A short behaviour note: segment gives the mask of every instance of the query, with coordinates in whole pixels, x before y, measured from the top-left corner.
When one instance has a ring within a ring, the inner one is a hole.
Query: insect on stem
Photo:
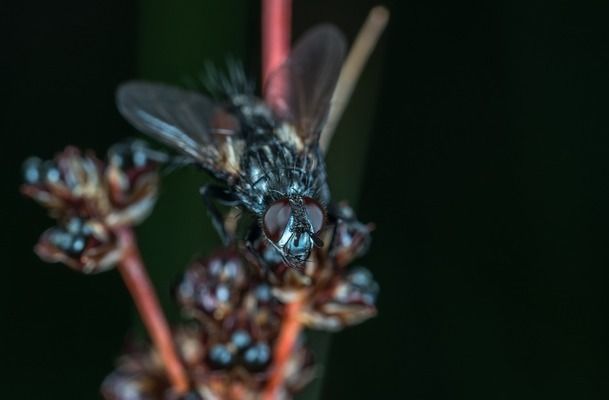
[[[262,0],[262,80],[264,88],[271,72],[281,65],[288,56],[290,50],[291,32],[292,0]],[[263,400],[275,400],[284,378],[284,371],[301,328],[298,316],[303,301],[298,298],[286,305],[278,339],[274,347],[273,370],[262,396]],[[268,104],[273,102],[268,93],[263,94]],[[287,82],[283,82],[281,89],[278,94],[287,89]]]
[[[261,22],[262,38],[262,87],[264,88],[271,72],[276,70],[287,58],[290,52],[291,32],[292,4],[292,0],[262,0],[262,18]],[[265,99],[269,101],[266,94]]]
[[[189,380],[176,350],[167,321],[161,308],[153,286],[147,273],[139,252],[132,229],[126,227],[118,229],[117,233],[121,244],[125,249],[123,258],[118,268],[149,334],[164,364],[169,379],[177,394],[185,394],[189,388]]]

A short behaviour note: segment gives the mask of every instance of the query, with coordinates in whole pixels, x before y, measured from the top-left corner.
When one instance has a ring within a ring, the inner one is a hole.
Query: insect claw
[[[318,247],[322,247],[324,246],[324,242],[323,241],[318,235],[314,233],[310,233],[310,235],[312,239],[314,244]]]

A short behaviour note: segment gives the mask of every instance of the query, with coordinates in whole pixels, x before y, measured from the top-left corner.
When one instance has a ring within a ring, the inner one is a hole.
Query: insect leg
[[[254,223],[250,227],[245,238],[245,244],[246,248],[254,258],[263,271],[268,271],[268,264],[259,251],[257,251],[255,247],[255,243],[259,240],[262,233],[260,228],[258,224]]]
[[[333,202],[328,205],[327,210],[327,219],[332,228],[332,233],[329,246],[330,250],[334,247],[337,235],[339,223],[341,221],[348,224],[353,224],[358,222],[351,208],[342,203],[335,203]]]
[[[224,220],[222,215],[214,203],[216,201],[221,204],[229,206],[237,206],[241,203],[236,196],[222,187],[217,185],[209,184],[201,187],[200,192],[201,196],[211,218],[214,227],[218,233],[224,245],[228,245],[232,240],[233,238],[229,236],[225,229]]]
[[[333,248],[335,244],[335,240],[337,232],[339,219],[341,219],[339,215],[339,210],[335,203],[331,203],[328,207],[326,216],[332,230],[332,233],[330,237],[329,249]]]
[[[333,223],[332,230],[332,234],[329,247],[331,252],[338,246],[347,246],[355,249],[360,248],[352,255],[357,256],[363,254],[369,245],[371,240],[370,232],[374,229],[374,224],[363,224],[357,218],[353,210],[345,203],[332,203],[328,208],[327,213],[329,222]],[[345,236],[341,239],[341,235]],[[341,240],[342,243],[337,242]]]

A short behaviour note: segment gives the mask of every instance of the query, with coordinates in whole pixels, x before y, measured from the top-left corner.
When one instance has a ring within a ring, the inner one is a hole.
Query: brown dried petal
[[[348,326],[360,323],[376,315],[375,301],[378,291],[378,286],[369,271],[361,267],[355,267],[340,279],[335,279],[329,287],[322,291],[317,292],[314,296],[313,303],[310,308],[305,309],[301,317],[303,324],[310,328],[323,330],[336,331]]]
[[[112,206],[111,211],[107,217],[106,222],[109,226],[134,225],[145,219],[151,212],[156,202],[159,183],[159,178],[158,173],[154,170],[137,175],[137,179],[131,180],[125,172],[111,164],[107,169],[106,174],[106,178],[109,190],[109,195]]]
[[[195,315],[202,313],[214,319],[219,320],[223,319],[239,306],[245,289],[248,284],[249,276],[247,266],[235,249],[223,249],[210,257],[196,261],[188,268],[176,289],[176,299],[188,313]]]
[[[179,328],[175,335],[176,345],[190,377],[197,395],[206,400],[259,400],[269,375],[269,369],[255,372],[250,371],[239,364],[231,365],[229,369],[216,368],[209,365],[209,353],[215,344],[208,342],[208,337],[199,328]],[[120,357],[117,368],[104,380],[101,390],[105,400],[184,400],[175,395],[170,386],[161,360],[153,349],[145,349]],[[278,399],[287,400],[313,378],[312,356],[305,348],[301,347],[294,352],[287,366],[284,386]]]
[[[73,147],[68,147],[61,153],[57,154],[52,161],[43,161],[35,159],[28,159],[24,165],[24,174],[27,182],[21,188],[22,192],[50,210],[51,215],[58,218],[64,217],[69,214],[74,214],[94,216],[95,212],[104,202],[104,192],[101,181],[102,163],[92,155],[82,155],[79,150]]]
[[[158,163],[165,160],[164,155],[148,149],[139,142],[130,142],[114,146],[109,153],[109,162],[107,167],[91,153],[83,154],[75,147],[68,147],[61,153],[57,154],[53,160],[43,161],[36,158],[29,158],[24,164],[24,174],[26,182],[22,187],[22,192],[50,210],[50,215],[61,220],[71,215],[97,219],[110,227],[136,224],[145,218],[150,212],[156,200],[159,178],[157,171]]]
[[[330,255],[334,260],[335,265],[339,268],[343,268],[356,258],[362,256],[368,249],[371,239],[370,233],[373,229],[373,225],[369,224],[364,224],[358,221],[352,209],[345,203],[345,202],[341,202],[338,207],[340,217],[338,221],[334,237],[332,241],[332,247],[330,250]]]
[[[104,271],[114,266],[121,259],[121,250],[117,238],[100,223],[96,221],[84,221],[75,217],[70,219],[63,224],[47,230],[43,234],[34,249],[40,258],[47,262],[60,262],[78,271],[85,273],[96,273]]]
[[[223,370],[211,372],[207,372],[199,382],[199,391],[205,399],[228,400],[239,400],[244,399],[259,400],[268,380],[273,363],[269,362],[263,371],[253,372],[239,365],[229,370]],[[283,384],[279,391],[278,399],[283,400],[291,399],[293,395],[304,388],[314,377],[313,359],[311,353],[303,347],[298,347],[293,353],[287,364]]]
[[[156,200],[159,182],[158,167],[159,163],[166,161],[167,157],[164,153],[153,150],[144,142],[140,140],[128,140],[111,147],[108,152],[108,164],[105,174],[105,178],[108,189],[108,195],[112,210],[106,221],[110,226],[136,224],[145,218],[150,212]]]
[[[132,352],[121,357],[115,370],[105,378],[100,389],[105,400],[183,400],[184,398],[175,394],[169,382],[161,359],[153,348],[144,348]],[[176,330],[174,337],[177,348],[189,372],[194,370],[202,358],[203,350],[200,330],[194,328],[186,327]]]

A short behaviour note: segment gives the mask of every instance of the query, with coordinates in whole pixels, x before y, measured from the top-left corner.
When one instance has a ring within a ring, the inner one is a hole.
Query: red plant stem
[[[263,394],[263,400],[274,400],[278,398],[279,392],[285,376],[286,368],[293,351],[302,327],[300,320],[300,314],[304,301],[304,296],[299,295],[292,301],[285,305],[284,313],[278,338],[274,348],[272,372]]]
[[[287,58],[290,50],[291,34],[292,0],[262,0],[262,80],[264,88],[271,73],[283,63]],[[274,348],[272,372],[262,397],[265,400],[276,400],[283,382],[286,367],[301,329],[299,315],[303,300],[301,295],[285,306],[280,332]],[[263,93],[266,101],[270,104],[274,103],[270,93]],[[274,91],[273,96],[282,94]]]
[[[291,33],[292,0],[262,0],[262,18],[261,22],[262,36],[262,80],[264,89],[267,80],[269,76],[276,68],[280,66],[287,57],[290,51]]]
[[[132,229],[127,227],[117,231],[120,242],[124,249],[124,255],[118,268],[122,276],[123,280],[133,299],[137,309],[152,340],[163,362],[169,379],[175,391],[179,394],[185,394],[189,388],[189,380],[176,350],[167,321],[161,308],[153,286],[147,273],[139,252]]]

